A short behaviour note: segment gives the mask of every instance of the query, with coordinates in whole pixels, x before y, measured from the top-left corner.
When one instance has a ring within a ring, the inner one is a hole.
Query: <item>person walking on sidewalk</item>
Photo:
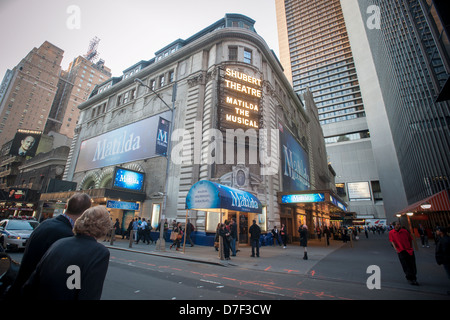
[[[230,243],[231,251],[231,256],[236,256],[236,249],[237,231],[237,224],[234,218],[230,222],[230,233],[231,239]]]
[[[301,227],[299,227],[300,239],[300,247],[301,245],[304,249],[304,254],[303,258],[304,260],[308,260],[307,251],[308,233],[306,224]]]
[[[188,221],[187,225],[185,229],[186,233],[186,243],[189,242],[190,246],[193,247],[194,245],[190,235],[191,235],[191,231],[192,233],[195,229],[194,227],[190,221],[190,219],[188,219]]]
[[[280,233],[283,244],[283,248],[286,249],[287,239],[287,228],[285,224],[282,224],[281,226]]]
[[[183,236],[183,231],[182,227],[181,222],[179,222],[174,229],[174,230],[172,231],[177,233],[177,237],[176,238],[173,242],[171,246],[170,244],[170,248],[171,250],[173,246],[176,246],[176,251],[179,251],[181,243],[181,240]]]
[[[419,285],[417,281],[417,271],[415,258],[414,251],[412,245],[412,238],[410,233],[406,229],[402,228],[400,222],[396,221],[394,227],[394,229],[389,232],[389,240],[397,253],[404,272],[407,280],[412,285]]]
[[[422,249],[423,248],[426,246],[428,248],[430,247],[428,241],[428,237],[426,229],[420,224],[419,223],[418,233],[419,233],[422,245]]]
[[[221,226],[219,230],[219,236],[222,237],[222,241],[223,247],[224,256],[225,260],[230,260],[230,241],[231,239],[230,232],[225,224],[221,224]]]
[[[259,249],[259,241],[261,233],[261,228],[256,224],[256,220],[253,220],[253,224],[252,225],[249,229],[251,246],[252,248],[252,253],[251,257],[255,257],[255,247],[256,249],[256,257],[258,257],[260,256]]]
[[[435,256],[436,261],[438,265],[443,265],[447,275],[450,281],[450,238],[447,234],[448,231],[447,228],[438,226],[436,229],[437,240],[438,240],[436,247]],[[446,293],[450,295],[450,291]]]

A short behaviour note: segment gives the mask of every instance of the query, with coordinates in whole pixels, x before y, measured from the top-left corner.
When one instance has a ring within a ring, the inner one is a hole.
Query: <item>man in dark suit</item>
[[[256,220],[253,220],[253,224],[252,225],[249,229],[251,246],[252,248],[252,253],[251,257],[255,257],[255,247],[256,249],[256,257],[259,257],[259,242],[261,234],[261,228],[256,224]]]
[[[22,289],[24,298],[43,300],[100,300],[104,281],[108,267],[110,254],[107,248],[96,240],[104,237],[113,225],[105,206],[96,206],[86,210],[75,223],[74,230],[75,236],[61,239],[55,242],[47,251]]]
[[[76,220],[80,217],[83,212],[91,206],[91,199],[87,194],[81,193],[75,193],[69,200],[66,206],[65,213],[54,218],[46,220],[35,229],[28,240],[17,277],[13,285],[8,293],[7,298],[18,298],[21,294],[21,289],[23,285],[28,279],[45,253],[53,243],[60,239],[73,236],[73,226]]]

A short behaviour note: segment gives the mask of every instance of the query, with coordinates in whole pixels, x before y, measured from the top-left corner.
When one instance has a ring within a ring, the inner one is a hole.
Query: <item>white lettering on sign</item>
[[[102,160],[109,157],[114,155],[121,154],[140,149],[140,136],[134,136],[133,132],[127,137],[127,131],[124,131],[122,137],[118,138],[114,138],[112,141],[107,139],[102,140],[97,142],[97,147],[92,161]]]

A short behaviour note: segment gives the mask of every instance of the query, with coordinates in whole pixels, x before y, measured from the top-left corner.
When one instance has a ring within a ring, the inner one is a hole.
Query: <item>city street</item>
[[[155,251],[155,244],[133,244],[132,249],[128,248],[128,241],[118,239],[112,246],[104,242],[110,249],[111,257],[101,300],[190,300],[194,301],[211,300],[231,301],[246,300],[434,300],[450,300],[446,292],[450,287],[450,281],[446,277],[443,267],[436,265],[434,258],[434,242],[430,241],[430,248],[422,248],[420,244],[416,256],[419,286],[411,286],[405,279],[398,258],[388,242],[388,234],[370,234],[367,240],[362,233],[359,241],[345,244],[340,241],[332,241],[328,248],[323,241],[311,240],[308,249],[309,261],[302,260],[302,249],[297,245],[288,245],[286,249],[278,246],[262,246],[260,258],[250,258],[250,247],[242,247],[237,257],[233,257],[230,261],[220,260],[214,248],[201,246],[187,247],[184,255],[181,251],[169,250],[169,242],[165,252]],[[367,268],[373,265],[378,266],[380,271],[380,289],[368,289],[367,280],[374,273]],[[10,253],[13,259],[20,261],[23,252]]]
[[[308,261],[302,260],[302,248],[292,244],[285,249],[278,246],[261,247],[261,258],[250,258],[250,247],[243,247],[236,257],[229,261],[220,261],[212,247],[187,247],[185,254],[168,249],[164,254],[171,257],[156,256],[155,245],[133,245],[132,251],[111,249],[111,258],[102,298],[107,300],[111,299],[132,300],[138,299],[157,300],[261,300],[267,299],[284,300],[292,299],[371,300],[375,299],[390,300],[435,300],[450,299],[446,292],[450,287],[450,283],[443,269],[434,262],[434,242],[430,248],[421,248],[416,252],[419,286],[411,286],[405,279],[395,252],[390,246],[387,233],[383,235],[371,234],[367,240],[364,236],[358,241],[345,244],[339,241],[332,241],[331,247],[325,247],[324,241],[310,241]],[[372,272],[367,273],[367,268],[373,264],[380,268],[380,289],[369,289],[366,283]],[[113,246],[125,248],[124,243],[117,241]]]

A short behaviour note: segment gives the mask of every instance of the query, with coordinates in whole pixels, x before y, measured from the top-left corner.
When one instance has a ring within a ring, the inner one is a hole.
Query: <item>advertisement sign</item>
[[[283,195],[281,201],[283,204],[298,203],[308,203],[319,202],[323,202],[325,201],[325,197],[324,193],[314,193],[310,194],[297,194]]]
[[[280,123],[279,127],[280,137],[280,148],[283,183],[283,191],[287,192],[290,191],[302,191],[310,189],[310,167],[308,155],[286,127],[285,129]]]
[[[226,209],[236,211],[245,212],[262,213],[262,205],[258,199],[248,192],[232,188],[205,180],[201,180],[192,186],[186,198],[186,209],[190,209],[203,210],[207,211],[213,209]]]
[[[116,167],[113,178],[113,188],[125,189],[138,192],[143,192],[145,175],[144,173],[118,167]]]
[[[139,209],[139,203],[130,202],[118,201],[111,200],[107,200],[107,204],[106,207],[109,208],[114,209],[131,210],[138,211]]]
[[[164,156],[167,156],[168,146],[168,139],[170,124],[170,122],[165,119],[161,117],[160,116],[158,126],[156,142],[156,154]]]
[[[370,189],[369,182],[349,182],[351,183],[347,183],[348,193],[348,197],[350,201],[356,201],[371,200],[371,194]]]
[[[158,139],[158,130],[160,118],[170,116],[170,112],[166,112],[161,115],[153,116],[92,138],[82,141],[79,153],[75,172],[83,171],[139,160],[151,158],[159,155],[156,151],[156,142]],[[170,140],[169,136],[161,136],[161,139],[165,139]]]
[[[30,130],[18,129],[11,146],[9,154],[15,156],[27,156],[34,157],[36,153],[42,133],[42,131]]]
[[[261,111],[262,85],[262,80],[245,73],[229,68],[221,70],[220,93],[219,123],[222,130],[229,129],[258,129],[260,125]]]
[[[25,201],[26,199],[28,189],[12,188],[9,191],[7,198],[7,200],[14,201]]]

